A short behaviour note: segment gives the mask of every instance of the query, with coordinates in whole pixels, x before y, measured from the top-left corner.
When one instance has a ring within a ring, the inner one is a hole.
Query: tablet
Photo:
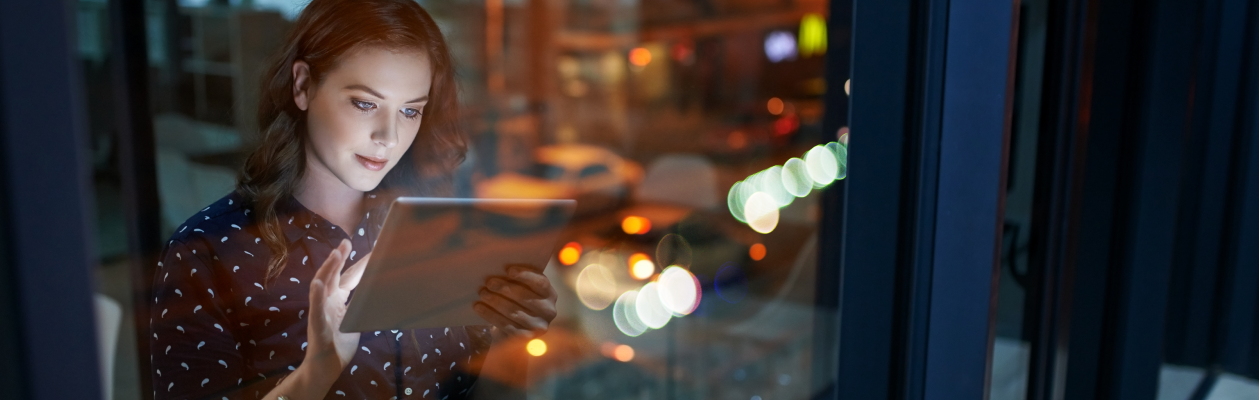
[[[343,333],[403,329],[415,329],[489,324],[473,311],[472,305],[479,300],[478,292],[490,275],[506,275],[506,265],[523,264],[544,269],[558,247],[557,238],[572,216],[576,204],[573,200],[410,198],[400,197],[392,204],[360,283],[353,293],[340,329]]]

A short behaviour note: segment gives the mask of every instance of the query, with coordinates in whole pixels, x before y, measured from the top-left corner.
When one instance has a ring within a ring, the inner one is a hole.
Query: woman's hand
[[[496,333],[523,338],[532,338],[544,334],[557,313],[556,308],[557,295],[547,278],[535,269],[522,266],[507,266],[507,276],[494,276],[487,279],[486,284],[479,292],[480,300],[473,305],[474,311],[497,328]]]
[[[360,333],[342,333],[339,329],[346,312],[348,295],[358,285],[371,254],[366,255],[343,273],[339,272],[351,250],[350,240],[343,240],[339,246],[333,250],[315,275],[310,288],[310,317],[307,336],[309,345],[305,359],[322,368],[335,369],[335,377],[348,364],[358,348]]]

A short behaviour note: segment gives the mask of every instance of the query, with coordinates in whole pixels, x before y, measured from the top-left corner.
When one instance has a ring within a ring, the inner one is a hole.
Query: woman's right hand
[[[310,320],[308,324],[307,340],[309,344],[305,364],[309,362],[335,377],[344,369],[358,349],[360,332],[344,333],[339,330],[347,309],[347,300],[350,293],[359,282],[371,254],[366,255],[343,273],[339,272],[351,250],[350,240],[343,240],[338,247],[334,249],[316,273],[310,288]]]

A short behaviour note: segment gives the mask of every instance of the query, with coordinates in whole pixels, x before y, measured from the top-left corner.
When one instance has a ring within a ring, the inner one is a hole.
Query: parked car
[[[635,162],[628,160],[605,148],[588,145],[571,144],[539,147],[535,152],[535,162],[528,171],[505,171],[475,183],[475,197],[489,198],[577,199],[577,211],[578,215],[618,207],[629,199],[631,194],[643,177],[642,167]]]

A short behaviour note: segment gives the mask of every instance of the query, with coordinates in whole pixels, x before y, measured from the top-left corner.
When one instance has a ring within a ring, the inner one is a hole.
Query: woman
[[[259,109],[261,144],[247,159],[235,191],[190,218],[170,239],[155,277],[151,329],[152,378],[155,398],[271,399],[348,398],[358,399],[463,398],[475,392],[476,375],[519,376],[523,371],[508,371],[518,352],[489,344],[512,338],[529,338],[545,332],[555,315],[556,294],[545,277],[529,269],[513,268],[488,281],[473,309],[493,326],[341,334],[338,330],[350,291],[356,286],[368,259],[389,200],[399,195],[437,196],[450,192],[452,170],[462,159],[466,146],[457,124],[456,93],[451,57],[439,29],[429,15],[412,0],[313,0],[299,16],[293,31],[264,78]]]

